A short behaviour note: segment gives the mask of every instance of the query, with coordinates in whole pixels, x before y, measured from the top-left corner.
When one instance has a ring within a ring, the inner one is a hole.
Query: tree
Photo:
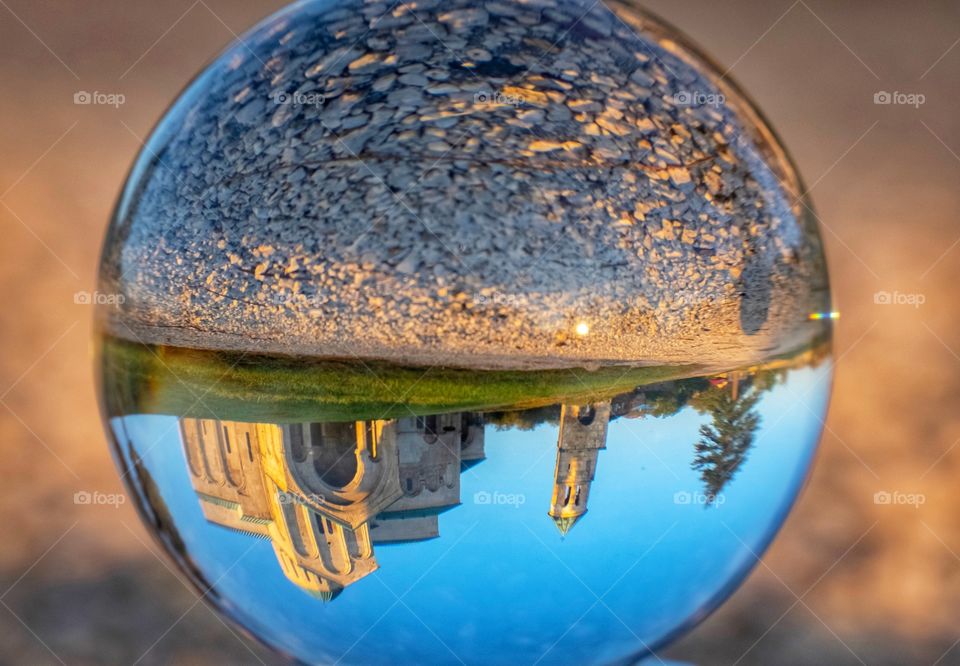
[[[513,428],[524,431],[530,431],[542,424],[547,423],[554,425],[558,425],[560,421],[560,404],[523,410],[491,412],[484,414],[484,422],[493,425],[499,430],[508,430]]]
[[[735,398],[732,390],[724,389],[711,390],[700,396],[700,404],[708,409],[712,416],[712,423],[700,427],[700,438],[695,447],[696,456],[691,468],[700,472],[708,502],[712,503],[725,486],[735,475],[745,460],[754,440],[755,434],[761,420],[760,414],[753,411],[761,396],[760,392],[748,387]]]

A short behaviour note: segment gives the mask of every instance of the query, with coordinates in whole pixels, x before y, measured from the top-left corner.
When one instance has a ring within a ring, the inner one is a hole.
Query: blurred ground
[[[960,4],[950,1],[787,0],[651,0],[645,5],[685,30],[751,92],[795,155],[822,217],[840,310],[835,396],[819,462],[806,494],[762,564],[725,607],[668,652],[671,657],[701,664],[960,664],[960,524],[955,510],[960,454],[960,305],[953,288],[960,282],[960,140]],[[283,3],[276,0],[108,0],[80,4],[61,0],[0,0],[0,225],[0,290],[6,302],[0,313],[0,439],[3,443],[0,519],[5,526],[0,569],[0,663],[272,663],[275,659],[226,627],[167,569],[130,507],[75,505],[75,492],[121,492],[99,423],[91,380],[90,307],[74,303],[76,292],[93,289],[100,238],[126,170],[151,126],[189,77],[231,37]],[[119,108],[74,105],[72,96],[81,90],[123,93],[127,102]],[[925,94],[921,107],[873,104],[877,91]],[[920,307],[875,303],[880,291],[923,296]],[[878,492],[922,495],[921,506],[874,503]]]

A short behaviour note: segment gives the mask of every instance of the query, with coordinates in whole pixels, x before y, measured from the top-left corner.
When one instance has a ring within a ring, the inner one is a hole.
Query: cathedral
[[[182,441],[192,483],[207,521],[270,541],[284,575],[306,592],[330,601],[346,587],[378,569],[372,545],[418,541],[439,536],[439,514],[460,504],[460,471],[484,458],[484,432],[481,418],[474,414],[461,413],[383,421],[363,421],[347,423],[257,424],[186,418],[180,420]]]
[[[485,459],[483,419],[476,413],[454,413],[387,420],[328,423],[265,424],[186,418],[179,419],[183,446],[192,485],[206,519],[214,524],[270,541],[283,574],[306,592],[327,601],[378,568],[373,546],[421,541],[439,537],[439,515],[461,504],[460,473]],[[564,536],[586,512],[600,449],[604,449],[611,408],[610,402],[562,406],[553,495],[549,515]]]

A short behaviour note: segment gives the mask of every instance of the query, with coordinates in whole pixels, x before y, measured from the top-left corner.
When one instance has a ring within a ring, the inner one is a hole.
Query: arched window
[[[326,525],[324,517],[318,514],[314,514],[314,518],[318,528],[322,534],[327,535],[327,530]]]
[[[249,461],[252,463],[254,459],[253,456],[252,449],[251,440],[249,432],[245,432],[246,441],[246,445],[248,456]]]
[[[304,442],[304,429],[302,424],[291,424],[288,429],[290,441],[289,443],[293,458],[295,462],[301,463],[306,461],[308,452]]]
[[[424,418],[423,436],[424,440],[427,444],[434,444],[438,439],[438,417],[435,415],[431,415]]]
[[[313,454],[314,468],[324,482],[332,487],[341,488],[349,484],[358,474],[358,462],[356,453],[357,441],[357,432],[355,423],[311,423],[310,428],[310,441]]]
[[[584,426],[588,426],[592,424],[596,415],[596,411],[593,405],[579,408],[577,417],[580,424]]]
[[[376,426],[374,421],[366,421],[363,426],[370,458],[374,461],[378,461],[380,459],[379,448],[379,442],[377,436]]]

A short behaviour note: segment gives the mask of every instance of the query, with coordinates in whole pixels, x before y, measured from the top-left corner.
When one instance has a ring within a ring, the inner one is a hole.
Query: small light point
[[[589,334],[590,330],[589,325],[585,322],[581,322],[576,325],[575,331],[578,336],[583,337]]]

